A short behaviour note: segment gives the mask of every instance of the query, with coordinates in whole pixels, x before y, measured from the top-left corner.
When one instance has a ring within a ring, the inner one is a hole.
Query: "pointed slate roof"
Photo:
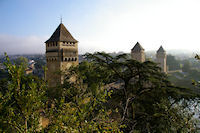
[[[134,52],[140,52],[140,51],[144,50],[144,49],[139,43],[138,41],[133,48],[131,50]]]
[[[77,40],[73,38],[73,37],[70,33],[62,23],[60,23],[60,24],[52,35],[45,43],[54,42],[62,41],[65,42],[76,42],[74,43],[79,42]]]
[[[159,49],[158,48],[157,53],[165,52],[167,52],[163,49],[162,44]]]

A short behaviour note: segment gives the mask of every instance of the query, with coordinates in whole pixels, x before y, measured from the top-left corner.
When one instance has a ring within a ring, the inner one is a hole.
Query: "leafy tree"
[[[86,56],[95,64],[100,67],[104,67],[112,74],[109,77],[111,83],[119,83],[117,88],[113,88],[113,93],[108,103],[108,107],[112,108],[112,111],[117,110],[116,113],[119,112],[119,118],[120,123],[126,125],[126,128],[122,130],[125,132],[133,132],[137,131],[142,132],[190,132],[194,124],[191,119],[193,114],[191,112],[190,108],[189,101],[197,97],[194,93],[187,89],[172,86],[170,82],[167,79],[166,75],[162,73],[159,67],[155,63],[148,61],[141,63],[137,61],[133,60],[126,59],[126,55],[121,55],[113,57],[105,53],[97,53],[95,54],[87,54]]]
[[[108,117],[112,110],[106,110],[104,105],[107,99],[111,94],[111,92],[107,92],[105,85],[108,79],[107,79],[110,72],[106,71],[104,67],[97,67],[95,64],[87,62],[83,62],[77,67],[71,68],[68,72],[65,78],[66,78],[65,82],[61,88],[58,88],[61,90],[60,94],[60,98],[53,101],[53,107],[49,110],[51,110],[49,116],[51,123],[45,130],[57,132],[120,132],[118,127],[118,123],[112,119]]]
[[[7,56],[6,55],[6,60],[5,65],[9,74],[9,78],[5,81],[4,82],[4,87],[6,88],[1,88],[0,97],[0,130],[6,132],[36,132],[39,128],[39,121],[41,109],[44,107],[45,97],[45,89],[46,87],[44,82],[36,77],[34,77],[30,75],[25,75],[23,62],[20,64],[12,64]]]
[[[188,89],[173,86],[167,79],[167,77],[155,63],[148,61],[141,63],[132,59],[128,59],[126,54],[118,55],[113,57],[105,53],[96,53],[94,54],[86,54],[85,56],[89,61],[83,62],[76,67],[72,67],[66,72],[64,84],[60,85],[54,92],[56,96],[49,97],[48,102],[45,96],[46,90],[46,86],[44,81],[33,76],[24,74],[25,67],[21,64],[14,65],[10,63],[9,58],[7,58],[6,65],[9,76],[7,80],[1,82],[0,103],[0,131],[9,132],[36,132],[40,130],[42,132],[125,132],[174,132],[180,133],[191,132],[195,125],[194,121],[192,119],[194,106],[198,101],[198,96]],[[42,129],[39,126],[39,118],[40,120],[42,110],[48,118],[50,122],[46,128]]]

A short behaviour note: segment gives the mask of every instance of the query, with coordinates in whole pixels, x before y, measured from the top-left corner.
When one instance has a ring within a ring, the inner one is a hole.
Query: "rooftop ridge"
[[[133,48],[131,50],[134,52],[139,52],[145,49],[139,44],[141,43],[137,42]]]
[[[162,44],[159,49],[158,48],[157,53],[165,52],[167,52],[163,49]]]

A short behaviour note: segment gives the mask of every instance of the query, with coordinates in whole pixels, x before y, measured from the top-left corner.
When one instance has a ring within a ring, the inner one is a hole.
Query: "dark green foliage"
[[[159,132],[173,132],[182,133],[193,132],[195,127],[193,119],[194,108],[198,101],[199,95],[195,94],[189,89],[173,86],[167,79],[167,77],[155,63],[148,61],[141,63],[132,59],[128,59],[126,54],[120,55],[113,57],[105,53],[97,53],[93,54],[86,54],[85,56],[90,62],[85,61],[81,63],[76,67],[71,67],[66,73],[65,78],[65,82],[57,88],[49,88],[48,99],[48,103],[46,96],[46,85],[43,80],[33,76],[24,74],[24,64],[12,65],[8,58],[5,64],[9,75],[8,79],[0,81],[0,132],[59,132],[131,132],[136,133]],[[41,111],[50,121],[49,125],[43,129],[39,127],[39,122]],[[54,91],[49,90],[54,89]]]
[[[138,62],[134,60],[127,60],[125,55],[121,55],[114,58],[104,53],[97,53],[95,54],[87,54],[86,56],[93,62],[97,65],[105,67],[113,75],[108,75],[112,81],[119,82],[119,80],[121,84],[120,89],[113,89],[113,93],[111,98],[109,101],[112,105],[112,110],[119,110],[120,116],[120,123],[124,124],[126,125],[125,132],[131,132],[135,131],[146,132],[185,132],[190,131],[189,126],[193,125],[192,121],[190,121],[192,114],[188,111],[189,105],[179,103],[189,103],[190,99],[198,97],[190,90],[189,90],[172,86],[170,82],[167,79],[166,75],[162,73],[155,63],[149,61],[142,63]]]

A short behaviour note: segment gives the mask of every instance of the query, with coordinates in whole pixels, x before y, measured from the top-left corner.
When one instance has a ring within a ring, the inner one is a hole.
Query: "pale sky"
[[[0,0],[0,14],[1,18],[0,25],[0,54],[6,52],[10,54],[45,53],[45,46],[44,42],[48,39],[60,23],[60,16],[62,15],[64,25],[79,42],[79,52],[82,54],[86,52],[102,51],[109,52],[117,52],[121,51],[126,52],[130,52],[130,50],[138,40],[146,51],[151,50],[157,50],[161,44],[166,50],[176,49],[181,50],[199,51],[200,47],[200,0],[41,0]]]

